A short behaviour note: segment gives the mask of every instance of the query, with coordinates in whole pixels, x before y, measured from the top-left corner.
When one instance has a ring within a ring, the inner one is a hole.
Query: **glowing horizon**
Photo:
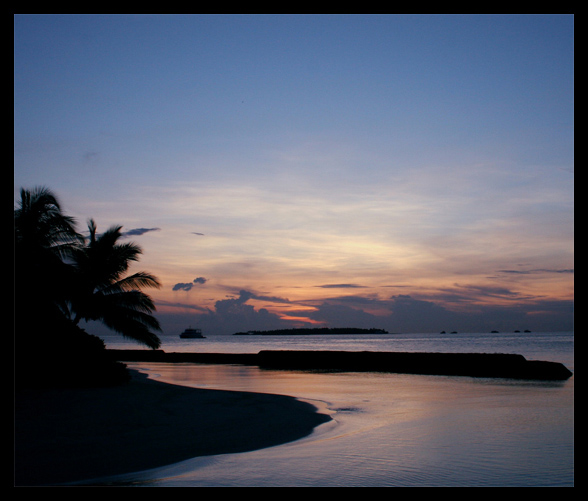
[[[15,148],[14,191],[43,184],[55,192],[82,232],[86,219],[93,217],[101,230],[118,223],[145,252],[134,270],[147,270],[159,278],[163,288],[151,292],[165,334],[174,335],[189,323],[220,333],[304,325],[379,327],[392,331],[434,332],[441,330],[573,330],[574,278],[573,15],[261,16],[19,15],[15,17]]]

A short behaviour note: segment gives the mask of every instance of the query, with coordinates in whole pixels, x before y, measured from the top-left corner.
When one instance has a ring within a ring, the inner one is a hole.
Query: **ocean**
[[[314,434],[297,441],[251,452],[202,457],[152,470],[103,479],[104,485],[162,486],[295,487],[299,486],[376,487],[413,486],[442,487],[568,487],[574,485],[574,376],[563,383],[484,378],[373,373],[338,373],[262,370],[256,367],[232,365],[129,363],[129,367],[145,373],[161,381],[193,387],[284,394],[310,402],[333,419],[315,429]],[[300,335],[294,336],[209,336],[205,339],[182,339],[162,336],[162,348],[167,352],[256,353],[262,349],[511,353],[523,354],[527,359],[561,362],[574,373],[574,335],[570,332],[549,333]],[[136,344],[115,336],[103,336],[108,348],[139,348]]]

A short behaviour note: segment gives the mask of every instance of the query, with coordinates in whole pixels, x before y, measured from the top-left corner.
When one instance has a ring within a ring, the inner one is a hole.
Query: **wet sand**
[[[15,398],[15,486],[54,485],[155,468],[199,456],[250,451],[293,441],[308,435],[318,425],[329,420],[328,416],[321,414],[311,405],[288,396],[191,388],[149,380],[145,375],[132,371],[133,379],[128,385],[109,388],[33,390],[18,392]]]

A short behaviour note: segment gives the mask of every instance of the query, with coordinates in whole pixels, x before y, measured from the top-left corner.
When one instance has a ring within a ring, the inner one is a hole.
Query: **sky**
[[[14,199],[17,204],[20,189],[47,186],[60,198],[64,212],[76,218],[80,232],[93,217],[99,230],[122,224],[125,238],[142,246],[143,256],[130,272],[147,270],[159,278],[162,288],[145,290],[155,301],[163,335],[176,336],[189,325],[217,334],[295,327],[343,327],[382,328],[392,332],[574,330],[574,16],[566,15],[419,15],[15,15],[14,20]]]

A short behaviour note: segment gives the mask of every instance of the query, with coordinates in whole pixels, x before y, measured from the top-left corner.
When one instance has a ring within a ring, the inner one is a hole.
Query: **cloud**
[[[418,326],[421,327],[416,331],[423,331],[427,332],[445,330],[448,324],[451,326],[457,323],[459,315],[432,301],[428,301],[414,298],[409,295],[398,295],[392,297],[390,305],[391,314],[390,319],[396,327],[396,329],[405,332],[410,332]],[[455,327],[448,328],[455,329]]]
[[[122,236],[125,237],[142,235],[148,232],[155,231],[160,231],[160,228],[136,228],[122,233]]]
[[[439,289],[442,291],[448,292],[454,296],[454,297],[459,295],[467,299],[475,299],[479,300],[485,298],[517,299],[522,299],[522,294],[504,287],[479,285],[463,285],[455,284],[454,288],[448,289]]]
[[[161,307],[168,309],[171,308],[176,308],[184,310],[194,310],[200,312],[206,312],[210,311],[208,308],[192,304],[186,303],[165,301],[165,300],[158,299],[154,301],[158,308]]]
[[[172,312],[168,311],[156,314],[166,332],[180,332],[189,324],[202,329],[205,333],[229,335],[238,332],[253,330],[268,330],[289,328],[309,325],[306,321],[294,322],[287,320],[283,320],[280,315],[271,312],[264,308],[257,308],[248,302],[252,300],[260,300],[278,303],[288,303],[289,299],[258,294],[249,290],[241,289],[234,295],[225,299],[217,300],[212,309],[193,306],[181,303],[172,303],[160,302],[162,306],[176,310]],[[193,287],[193,283],[179,283],[176,290],[189,290]]]
[[[177,290],[181,290],[190,291],[193,286],[193,284],[191,283],[177,283],[173,286],[172,290],[177,291]]]
[[[366,288],[366,286],[364,286],[356,284],[327,284],[323,285],[319,285],[314,287],[323,288]]]
[[[210,311],[206,314],[198,315],[195,320],[202,329],[208,332],[223,334],[231,334],[238,332],[252,330],[269,330],[292,327],[292,323],[281,319],[279,315],[270,312],[264,308],[256,310],[254,306],[246,303],[251,299],[257,299],[283,301],[288,301],[281,298],[272,298],[264,296],[260,296],[246,290],[240,290],[238,297],[230,298],[216,301],[214,311]]]
[[[456,315],[435,302],[416,299],[408,295],[399,295],[384,299],[375,297],[353,296],[345,296],[337,298],[331,298],[315,306],[316,310],[312,312],[305,310],[290,314],[294,316],[304,316],[316,321],[320,321],[331,327],[383,328],[391,332],[437,332],[444,329],[447,324],[453,325],[455,322],[450,318]],[[381,314],[376,314],[366,310],[384,312]]]
[[[251,293],[251,295],[250,299],[253,299],[265,301],[277,303],[290,303],[289,299],[276,296],[271,296],[259,295]],[[244,292],[246,291],[241,291]]]
[[[377,295],[370,296],[360,295],[345,295],[347,296],[342,296],[324,299],[324,301],[335,303],[339,303],[356,306],[366,307],[375,305],[378,306],[387,305],[389,301],[380,299]]]
[[[125,232],[121,232],[121,237],[124,238],[134,236],[139,236],[149,232],[155,231],[159,231],[162,229],[154,227],[155,228],[136,228],[129,230]],[[89,235],[89,231],[85,230],[82,233],[85,235]],[[99,237],[103,235],[103,233],[97,233],[95,237]]]
[[[294,311],[289,313],[290,316],[308,318],[316,322],[320,322],[329,327],[379,328],[383,328],[384,325],[389,323],[386,318],[369,313],[361,309],[357,309],[343,304],[335,304],[331,302],[325,302],[316,306],[316,310],[309,312],[308,310]]]
[[[435,332],[454,330],[461,332],[487,332],[491,330],[510,331],[517,329],[530,329],[534,331],[559,331],[573,330],[573,300],[557,300],[534,297],[524,297],[525,301],[508,301],[503,304],[480,303],[479,298],[498,297],[505,299],[522,298],[517,293],[501,288],[467,286],[447,293],[432,300],[414,297],[406,294],[395,295],[388,298],[379,298],[375,296],[348,296],[330,298],[314,303],[305,302],[306,306],[312,305],[315,309],[309,312],[308,308],[287,313],[292,317],[305,317],[332,327],[382,328],[392,332],[418,333]],[[445,305],[460,303],[468,307],[455,311]]]
[[[566,273],[573,274],[575,269],[535,269],[533,270],[498,270],[498,273],[515,274],[534,274],[549,273],[568,274]]]
[[[285,304],[290,303],[289,299],[276,296],[268,296],[256,293],[249,290],[241,289],[237,293],[239,297],[237,298],[231,297],[228,301],[234,300],[241,301],[245,302],[251,299],[254,300],[266,301],[276,303],[281,303]]]
[[[195,284],[202,284],[206,283],[207,279],[203,277],[198,277],[191,282],[185,283],[177,283],[173,286],[172,290],[177,291],[179,290],[190,291]]]
[[[322,325],[334,327],[380,328],[392,332],[419,333],[447,331],[470,332],[488,332],[495,330],[510,332],[516,329],[529,329],[533,331],[559,331],[574,330],[573,300],[556,300],[538,297],[522,296],[505,288],[456,285],[432,298],[402,294],[385,297],[374,295],[353,295],[327,298],[319,300],[290,301],[284,298],[263,295],[249,290],[241,289],[233,296],[216,301],[213,308],[192,308],[192,314],[187,308],[181,313],[164,313],[162,320],[173,325],[173,329],[181,333],[183,323],[195,325],[212,334],[225,334],[253,330],[267,330]],[[250,303],[255,300],[266,301],[291,305],[286,318]],[[176,284],[178,290],[191,290],[193,283]],[[491,301],[495,298],[501,298],[500,304]],[[515,297],[524,301],[512,301]]]
[[[191,234],[202,236],[204,236],[204,235],[203,233],[195,232],[191,232]]]
[[[89,162],[94,159],[99,157],[99,153],[98,153],[94,151],[89,151],[85,153],[84,152],[83,158],[85,162]]]

